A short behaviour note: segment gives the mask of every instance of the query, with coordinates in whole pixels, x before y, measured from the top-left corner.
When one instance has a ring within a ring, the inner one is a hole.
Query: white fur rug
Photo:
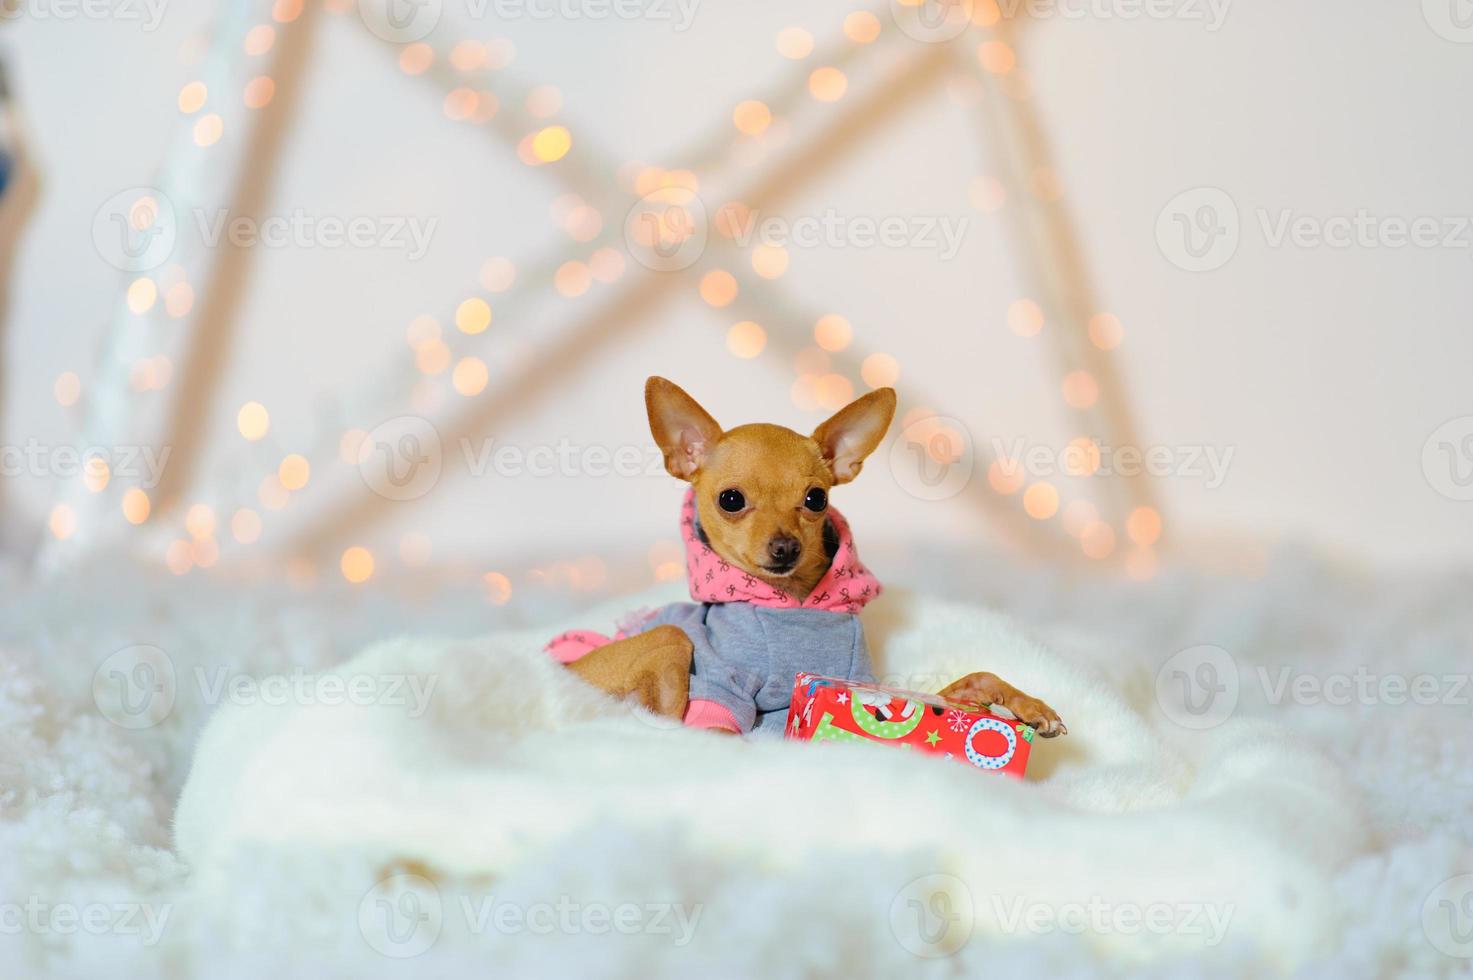
[[[1037,742],[1024,784],[884,747],[755,742],[672,728],[590,692],[537,651],[562,625],[605,626],[626,609],[678,597],[678,590],[638,597],[541,627],[457,641],[418,638],[379,643],[348,660],[321,632],[327,620],[276,601],[194,597],[211,615],[160,612],[152,630],[175,672],[173,708],[159,724],[131,731],[100,717],[91,673],[149,618],[119,592],[93,596],[89,619],[118,624],[116,636],[63,623],[52,596],[19,592],[21,618],[5,626],[0,698],[0,975],[133,976],[647,975],[784,976],[1012,972],[1061,975],[1455,974],[1472,964],[1458,945],[1462,892],[1442,882],[1471,870],[1468,706],[1336,703],[1281,692],[1281,670],[1322,679],[1355,671],[1450,674],[1469,669],[1466,588],[1362,587],[1296,564],[1255,585],[1072,586],[1036,576],[992,584],[990,600],[1028,614],[1055,603],[1043,645],[1005,615],[892,590],[866,620],[881,673],[904,686],[926,688],[971,669],[988,668],[1054,704],[1071,728],[1067,738]],[[1193,640],[1231,646],[1243,679],[1235,713],[1200,732],[1179,726],[1157,700],[1156,670]],[[322,671],[260,686],[257,678],[295,663],[322,664]],[[177,851],[166,828],[177,792]],[[102,715],[125,718],[101,695]]]

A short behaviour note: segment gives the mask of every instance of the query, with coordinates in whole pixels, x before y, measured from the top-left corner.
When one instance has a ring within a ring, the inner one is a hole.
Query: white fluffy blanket
[[[357,976],[404,974],[448,976],[658,975],[690,970],[715,976],[980,975],[986,971],[1102,975],[1250,974],[1298,969],[1451,974],[1469,964],[1427,941],[1423,899],[1469,860],[1461,835],[1410,828],[1395,806],[1369,800],[1379,777],[1323,755],[1301,731],[1266,721],[1250,693],[1232,719],[1200,733],[1177,726],[1157,705],[1154,675],[1167,652],[1138,653],[1061,629],[1045,647],[1005,616],[973,606],[919,598],[894,589],[866,620],[881,675],[904,686],[927,687],[971,669],[990,669],[1054,704],[1071,728],[1067,738],[1037,743],[1026,783],[879,746],[756,742],[673,728],[587,689],[539,653],[540,642],[564,625],[603,626],[639,600],[581,614],[573,621],[470,641],[406,639],[375,645],[309,682],[297,677],[285,704],[225,703],[202,731],[175,815],[177,859],[152,822],[168,810],[149,762],[96,717],[79,721],[20,659],[8,667],[0,774],[22,786],[4,797],[6,846],[49,848],[22,856],[6,883],[57,902],[143,905],[164,922],[153,942],[80,930],[0,935],[0,967],[47,967],[66,975]],[[1439,755],[1398,757],[1395,729],[1359,741],[1365,710],[1281,715],[1416,777],[1467,772]],[[66,764],[79,750],[103,756],[88,766],[92,786]],[[1467,776],[1435,805],[1466,806]],[[235,701],[261,701],[260,689],[245,687]]]

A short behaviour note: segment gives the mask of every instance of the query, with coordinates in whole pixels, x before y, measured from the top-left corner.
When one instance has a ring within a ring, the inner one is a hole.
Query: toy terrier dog
[[[807,436],[774,424],[747,424],[726,431],[685,391],[663,378],[651,377],[645,391],[650,428],[671,475],[690,484],[681,521],[693,603],[677,603],[639,617],[613,639],[585,631],[567,632],[550,643],[548,650],[582,678],[616,697],[631,697],[656,713],[683,720],[687,725],[731,732],[782,733],[796,673],[802,672],[873,683],[872,666],[857,612],[880,592],[880,584],[859,560],[846,520],[829,504],[830,490],[855,478],[890,426],[897,402],[892,388],[876,389],[848,405]],[[1002,706],[1046,738],[1068,732],[1053,709],[989,673],[971,673],[938,692],[960,702]]]

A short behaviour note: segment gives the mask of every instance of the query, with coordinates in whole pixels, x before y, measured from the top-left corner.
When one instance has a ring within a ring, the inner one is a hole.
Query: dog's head
[[[894,390],[882,387],[852,402],[807,436],[774,424],[750,424],[723,431],[716,421],[682,389],[661,377],[651,377],[646,384],[646,403],[652,434],[662,450],[668,472],[693,485],[699,522],[713,551],[731,564],[786,591],[804,593],[815,585],[831,561],[823,541],[829,489],[856,478],[866,457],[879,445],[894,415],[896,400]]]

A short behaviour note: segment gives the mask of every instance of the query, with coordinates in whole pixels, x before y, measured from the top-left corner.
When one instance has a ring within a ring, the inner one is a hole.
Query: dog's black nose
[[[801,551],[801,543],[795,538],[783,534],[770,539],[768,546],[769,557],[774,565],[784,567],[794,565],[797,561]]]

